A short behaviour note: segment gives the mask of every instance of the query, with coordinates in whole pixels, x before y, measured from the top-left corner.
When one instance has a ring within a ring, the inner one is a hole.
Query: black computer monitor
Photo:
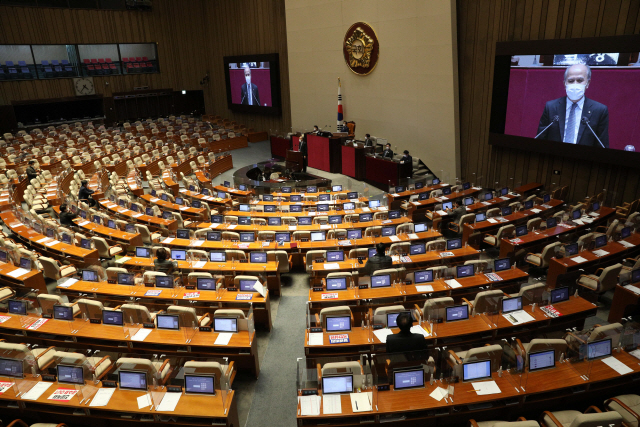
[[[244,212],[249,212],[250,210],[250,206],[247,204],[240,204],[239,207],[239,211]]]
[[[433,270],[424,270],[420,271],[416,271],[414,274],[414,280],[415,284],[417,284],[433,282]]]
[[[267,261],[267,253],[265,252],[251,252],[250,255],[250,262],[253,263],[266,263]]]
[[[391,286],[391,282],[390,275],[386,274],[382,275],[379,275],[371,276],[371,288],[378,288],[389,287]]]
[[[418,199],[419,201],[426,200],[429,198],[429,193],[427,192],[423,192],[418,195]]]
[[[467,190],[471,188],[471,186],[470,182],[464,182],[462,186],[463,190]]]
[[[342,251],[328,251],[327,250],[326,255],[327,262],[335,262],[344,261],[344,252]]]
[[[631,271],[631,283],[636,283],[640,282],[640,269],[636,269]]]
[[[198,209],[202,207],[202,202],[199,200],[193,200],[190,207]]]
[[[176,238],[181,239],[189,239],[190,237],[190,230],[188,229],[178,229],[176,232]]]
[[[362,230],[360,229],[353,229],[347,231],[347,238],[350,239],[361,239],[362,237]]]
[[[575,220],[579,219],[582,215],[581,211],[578,209],[575,210],[571,212],[573,213],[571,215],[573,220]]]
[[[505,196],[507,195],[509,191],[508,187],[503,187],[501,190],[501,196]]]
[[[502,299],[502,313],[504,314],[523,309],[522,308],[522,296],[515,296],[517,297],[505,298]]]
[[[12,314],[21,315],[27,315],[27,307],[28,301],[24,300],[9,299],[8,304],[8,312]]]
[[[242,191],[247,191],[247,186],[243,184],[239,184],[238,187],[239,190]]]
[[[222,223],[224,219],[222,215],[211,215],[210,218],[210,222],[213,223]]]
[[[465,197],[463,200],[463,205],[465,206],[469,206],[473,204],[474,202],[474,201],[473,197]]]
[[[289,208],[290,212],[302,212],[302,205],[290,205]]]
[[[168,195],[165,193],[164,192],[161,196],[161,200],[166,201],[168,201]]]
[[[274,200],[273,195],[267,194],[266,194],[262,196],[264,198],[261,200],[266,201],[272,201]]]
[[[350,210],[354,210],[355,208],[355,203],[351,202],[347,202],[343,204],[343,208],[345,211]]]
[[[117,275],[117,283],[123,285],[134,285],[135,283],[135,275],[131,273],[123,273],[119,272]]]
[[[112,310],[106,310],[102,309],[102,323],[107,325],[124,326],[124,313],[120,311]]]
[[[294,194],[290,196],[290,201],[294,203],[301,202],[302,200],[302,196],[298,194]]]
[[[453,192],[452,191],[451,187],[446,187],[442,189],[443,196],[444,195],[449,195]]]
[[[66,365],[59,364],[56,366],[57,374],[57,382],[67,384],[79,384],[83,385],[84,383],[83,369],[82,366]]]
[[[326,281],[326,288],[328,291],[331,290],[346,290],[346,278],[344,277],[338,277],[336,278],[327,278]]]
[[[370,258],[376,255],[377,253],[377,251],[375,247],[373,248],[368,248],[368,258]]]
[[[326,240],[326,236],[325,232],[311,232],[311,236],[310,234],[311,240],[312,242],[319,241],[324,241]]]
[[[463,382],[481,380],[491,378],[491,364],[490,360],[480,360],[482,361],[467,362],[463,364]]]
[[[230,182],[228,181],[223,181],[223,186],[228,188],[229,187],[231,186]]]
[[[543,196],[543,203],[548,203],[551,199],[551,198],[550,194],[546,194],[544,195]]]
[[[146,247],[136,247],[135,256],[137,257],[150,258],[151,254],[151,249]]]
[[[188,190],[192,192],[194,192],[196,188],[195,187],[194,185],[189,185],[189,186]]]
[[[327,332],[350,331],[351,329],[351,316],[333,315],[325,315],[325,328]]]
[[[428,231],[428,227],[426,223],[414,223],[414,231],[415,233],[424,232]]]
[[[175,203],[179,205],[182,205],[184,202],[182,197],[176,197],[175,199]]]
[[[532,209],[534,205],[534,201],[532,200],[528,200],[524,202],[524,209],[527,210]]]
[[[386,320],[387,318],[387,322],[386,324],[388,328],[393,328],[398,327],[397,324],[397,317],[401,314],[411,314],[410,311],[406,310],[407,311],[403,311],[391,313],[387,313]]]
[[[218,191],[217,193],[217,197],[221,199],[226,199],[227,195],[227,193],[222,191]]]
[[[331,198],[332,197],[328,194],[320,194],[318,197],[318,201],[329,201]]]
[[[72,243],[72,237],[70,234],[66,233],[62,233],[61,235],[62,243],[63,243],[71,245]],[[132,231],[135,232],[135,231],[136,230]]]
[[[208,196],[210,193],[209,189],[205,188],[202,188],[201,193],[203,195]]]
[[[414,244],[410,245],[409,251],[410,255],[426,254],[426,247],[424,243],[416,243],[418,244]]]
[[[607,239],[609,238],[605,235],[600,235],[595,238],[595,248],[599,248],[605,246],[607,243]]]
[[[165,220],[172,220],[173,218],[173,214],[169,211],[166,211],[162,212],[162,218]]]
[[[554,348],[549,350],[545,350],[528,353],[528,364],[530,373],[531,372],[551,368],[555,367],[555,352]]]
[[[627,238],[630,236],[631,232],[631,228],[629,227],[623,227],[620,233],[620,238],[623,239]]]
[[[467,320],[469,317],[468,305],[459,305],[457,306],[446,307],[446,311],[445,318],[446,322],[450,322],[463,320]]]
[[[126,207],[126,200],[124,199],[120,199],[118,202],[119,206],[122,207]]]
[[[316,207],[318,212],[328,212],[329,210],[329,204],[317,204]]]
[[[354,388],[353,385],[353,374],[339,374],[341,375],[322,376],[322,395],[337,394],[342,394],[353,393]]]
[[[239,217],[238,220],[238,225],[251,225],[251,217]]]
[[[107,221],[107,227],[112,229],[116,229],[116,224],[114,220],[110,219],[108,220]]]
[[[162,288],[172,288],[174,287],[173,276],[169,275],[165,276],[156,276],[155,279],[155,287]]]
[[[125,227],[125,232],[128,233],[133,233],[131,234],[137,233],[137,231],[135,225],[136,224],[126,224]]]
[[[288,232],[276,232],[275,235],[275,241],[278,242],[290,242],[291,238],[290,233]]]
[[[334,192],[338,192],[342,191],[342,185],[333,185],[332,187],[332,191]]]
[[[148,216],[154,216],[153,208],[151,207],[146,207],[145,210],[145,214]]]
[[[282,187],[281,190],[282,193],[291,193],[292,189],[291,187],[287,186],[286,187]]]
[[[444,202],[442,205],[442,210],[453,209],[453,202],[451,201],[447,201],[449,202]]]
[[[569,300],[569,288],[567,287],[559,287],[561,288],[552,289],[550,292],[550,303],[553,304]]]
[[[368,222],[372,221],[373,215],[370,213],[362,213],[360,214],[359,215],[359,222]]]
[[[512,214],[512,208],[511,206],[501,207],[501,212],[502,216],[507,216]]]
[[[129,371],[121,370],[118,372],[120,389],[137,390],[147,390],[147,386],[146,371]]]
[[[592,205],[592,211],[598,211],[600,207],[600,203],[598,202],[594,202]]]
[[[405,190],[404,186],[396,186],[395,189],[395,193],[400,193],[405,191]]]
[[[271,226],[281,226],[281,217],[269,217],[268,220],[268,225]]]
[[[196,286],[198,290],[216,290],[216,280],[215,278],[203,277],[197,277],[196,280]]]
[[[0,250],[0,262],[6,263],[7,261],[7,252],[3,250]]]
[[[82,278],[83,281],[96,282],[100,281],[99,280],[97,272],[93,270],[82,270],[81,274]]]
[[[219,231],[208,231],[206,236],[208,241],[221,241],[222,239],[222,233]]]
[[[568,244],[564,246],[566,256],[572,256],[577,254],[578,252],[578,243],[571,243],[573,244]]]
[[[240,235],[240,241],[243,242],[254,242],[255,240],[255,236],[254,232],[241,232]]]
[[[388,219],[396,219],[401,217],[401,214],[399,210],[392,210],[388,212]]]
[[[165,330],[179,330],[180,328],[179,319],[179,315],[175,314],[157,314],[156,317],[157,328]]]
[[[81,238],[80,242],[80,246],[81,248],[89,250],[92,249],[91,246],[91,240],[83,238]]]
[[[507,270],[511,268],[511,263],[509,258],[506,258],[502,259],[496,259],[494,262],[494,270],[496,273],[498,272]]]
[[[528,234],[528,230],[527,225],[520,225],[515,228],[515,233],[517,238],[518,237],[523,236]]]
[[[474,265],[463,265],[461,266],[457,266],[456,269],[456,276],[457,278],[461,278],[470,277],[474,275]]]
[[[381,228],[381,235],[384,236],[392,236],[396,234],[396,227],[394,226],[386,226]]]
[[[0,358],[0,376],[3,376],[15,378],[23,378],[24,375],[23,370],[23,361],[20,359]]]
[[[45,231],[46,236],[50,238],[54,238],[55,234],[55,230],[52,228],[47,227]]]
[[[213,262],[226,262],[226,252],[224,251],[211,251],[209,254],[210,261]]]
[[[485,201],[491,200],[493,198],[493,194],[490,192],[486,192],[488,193],[485,193],[484,197]]]
[[[86,220],[87,214],[85,210],[79,210],[79,212],[78,212],[80,217]]]
[[[328,218],[328,223],[331,224],[341,224],[342,222],[343,217],[340,215],[330,215]]]
[[[306,188],[306,192],[309,193],[317,193],[318,191],[317,186],[307,186]]]
[[[59,305],[55,304],[53,308],[53,318],[57,320],[73,321],[73,307],[64,305]]]
[[[549,217],[551,218],[547,218],[546,223],[547,228],[553,228],[557,226],[557,219],[554,217]]]
[[[264,212],[269,213],[271,213],[276,212],[276,206],[274,205],[264,205]]]
[[[238,331],[237,317],[214,317],[214,321],[213,323],[215,332],[233,332],[237,333]]]
[[[97,224],[101,224],[102,222],[102,217],[98,215],[93,215],[93,217],[92,221]]]
[[[424,187],[424,182],[416,182],[415,185],[415,189],[420,189]]]
[[[453,238],[455,239],[451,239],[447,240],[446,248],[447,250],[451,250],[458,249],[462,247],[462,239],[460,238]]]
[[[312,224],[312,220],[311,217],[307,216],[300,216],[302,217],[298,217],[298,225],[310,225]]]
[[[587,343],[587,359],[592,360],[604,357],[611,356],[612,352],[612,339],[610,338],[609,338]]]
[[[184,374],[185,388],[185,394],[204,395],[215,395],[215,374],[205,375],[196,375]]]
[[[432,185],[435,185],[440,184],[440,179],[438,178],[434,178],[432,181]]]
[[[256,285],[256,280],[251,279],[249,280],[245,279],[241,279],[239,282],[240,287],[240,291],[247,292],[256,292],[256,290],[254,287],[255,283]]]
[[[358,192],[348,192],[347,194],[347,198],[350,199],[358,199],[359,197]]]
[[[179,261],[183,261],[186,260],[186,250],[178,249],[171,249],[171,259]]]

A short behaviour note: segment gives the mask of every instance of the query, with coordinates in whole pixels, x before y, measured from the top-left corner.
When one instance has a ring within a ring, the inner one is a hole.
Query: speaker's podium
[[[298,172],[302,170],[303,161],[303,157],[301,152],[299,151],[287,150],[285,159],[286,163],[286,168],[294,172]]]
[[[338,134],[330,137],[324,136],[320,136],[313,134],[307,134],[308,166],[314,168],[324,171],[334,173],[341,173],[342,169],[342,155],[341,148],[343,140],[347,138]]]

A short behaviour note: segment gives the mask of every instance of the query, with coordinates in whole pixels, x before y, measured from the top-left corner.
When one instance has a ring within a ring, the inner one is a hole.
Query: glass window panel
[[[130,44],[120,44],[119,47],[124,72],[129,74],[158,72],[158,64],[156,54],[156,47],[155,43],[149,43],[139,44],[134,43]]]
[[[81,71],[84,76],[99,76],[106,75],[121,74],[120,62],[118,60],[118,49],[116,44],[94,44],[92,45],[78,45],[78,49],[81,65]]]
[[[75,47],[72,45],[32,45],[33,54],[35,61],[38,77],[42,79],[47,78],[73,77],[78,75],[78,66],[75,55],[70,55],[69,52],[75,52]]]
[[[0,69],[1,73],[0,78],[4,77],[4,79],[36,79],[36,72],[30,47],[29,45],[2,45],[0,48]]]

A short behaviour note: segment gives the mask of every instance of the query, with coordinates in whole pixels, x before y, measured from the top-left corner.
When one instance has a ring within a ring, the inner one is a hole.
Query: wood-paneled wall
[[[59,44],[157,42],[160,74],[94,77],[96,92],[110,98],[114,92],[126,92],[140,86],[148,86],[153,89],[170,88],[177,90],[204,90],[207,112],[234,119],[258,130],[290,128],[289,90],[284,0],[190,0],[186,1],[166,0],[154,0],[152,12],[146,12],[0,6],[0,44]],[[281,117],[232,114],[227,108],[225,83],[222,56],[274,52],[280,53],[281,83],[283,112]],[[71,79],[0,82],[0,105],[8,104],[12,101],[75,96]],[[199,83],[208,71],[211,82],[203,87]]]
[[[494,58],[496,42],[609,36],[638,34],[640,30],[640,2],[633,0],[457,0],[460,115],[460,136],[462,177],[490,186],[499,181],[502,186],[536,181],[543,183],[549,188],[569,185],[569,200],[577,200],[607,189],[606,205],[614,205],[640,198],[640,169],[620,167],[616,165],[585,161],[494,146],[488,144]],[[560,175],[553,175],[554,170],[562,171]]]

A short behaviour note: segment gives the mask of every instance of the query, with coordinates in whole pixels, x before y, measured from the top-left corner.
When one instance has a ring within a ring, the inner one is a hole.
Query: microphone
[[[244,100],[246,96],[246,92],[245,92],[241,100],[241,105]]]
[[[587,126],[595,137],[602,147],[602,148],[606,148],[599,138],[590,125],[590,122],[588,118],[587,117],[583,117],[581,121],[583,121],[581,122],[587,125]]]
[[[549,128],[554,124],[554,123],[559,121],[559,116],[557,115],[555,115],[552,119],[550,124],[546,126],[543,130],[534,137],[534,139],[536,139]]]

